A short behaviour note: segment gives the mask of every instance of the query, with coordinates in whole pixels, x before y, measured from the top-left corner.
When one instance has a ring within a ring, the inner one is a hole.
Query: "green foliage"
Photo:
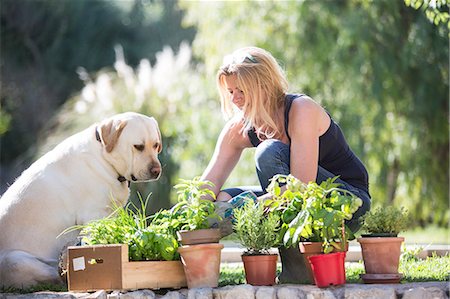
[[[311,182],[306,185],[291,175],[275,175],[267,189],[274,195],[272,200],[267,201],[270,210],[281,212],[283,240],[284,245],[288,247],[293,245],[297,245],[302,239],[322,243],[324,253],[328,253],[332,251],[334,247],[342,249],[345,248],[347,240],[354,238],[353,233],[344,225],[344,220],[350,220],[353,214],[362,204],[362,200],[346,190],[338,188],[340,184],[334,182],[338,177],[328,179],[319,185],[315,182]],[[283,193],[280,184],[286,184],[286,189]],[[336,243],[338,241],[342,242],[340,246]]]
[[[450,272],[450,256],[448,253],[444,256],[438,256],[434,253],[431,257],[427,257],[424,259],[413,258],[407,259],[401,259],[399,266],[399,272],[404,274],[403,281],[411,282],[430,281],[448,281],[449,277],[448,276]]]
[[[174,260],[179,259],[178,248],[178,243],[175,234],[166,228],[155,225],[151,225],[147,226],[147,218],[145,215],[145,203],[141,200],[141,209],[133,210],[129,207],[131,203],[124,207],[118,206],[114,204],[114,209],[112,214],[105,218],[92,221],[84,225],[70,228],[65,231],[70,231],[76,229],[81,229],[80,235],[83,236],[82,240],[86,245],[109,244],[128,244],[130,260],[138,261],[147,260]]]
[[[62,105],[80,92],[84,84],[95,83],[95,73],[110,72],[115,62],[115,48],[118,44],[123,48],[129,65],[136,68],[144,58],[147,62],[155,63],[159,54],[164,47],[171,47],[177,53],[181,42],[191,42],[195,34],[195,28],[181,25],[183,12],[177,8],[177,0],[138,0],[122,1],[60,0],[27,1],[1,0],[1,18],[1,84],[0,93],[1,99],[0,132],[5,131],[5,125],[9,123],[8,131],[0,135],[2,174],[0,178],[2,191],[19,174],[47,149],[56,143],[42,144],[50,131],[57,134],[51,141],[60,141],[86,126],[118,111],[111,108],[109,97],[123,97],[124,103],[121,111],[134,109],[134,102],[146,102],[152,107],[175,109],[167,98],[183,97],[186,102],[196,97],[170,86],[165,97],[143,94],[138,87],[129,84],[127,92],[114,86],[114,92],[101,95],[84,108],[92,109],[92,115],[71,111],[74,117],[53,117],[60,109],[68,111]],[[166,135],[163,156],[164,174],[158,187],[147,184],[139,185],[139,191],[143,194],[152,193],[156,195],[153,204],[148,206],[154,211],[170,205],[170,194],[173,178],[178,169],[170,157],[174,139]],[[177,73],[170,80],[162,79],[163,84],[179,81],[185,90],[189,87],[196,93],[195,82],[191,85]],[[162,69],[179,71],[180,60],[178,65],[163,65]],[[190,112],[185,110],[188,127],[193,122],[197,126],[199,122],[190,120]],[[140,80],[151,84],[152,79],[145,77]],[[170,58],[158,64],[173,63]],[[137,112],[153,113],[148,109]],[[185,123],[178,118],[179,127]],[[209,153],[206,149],[198,157]],[[104,109],[95,109],[96,104]],[[138,201],[133,192],[134,202]],[[93,92],[93,88],[83,92]],[[104,85],[100,94],[106,90]],[[11,121],[4,117],[10,115]],[[165,76],[154,74],[160,78]],[[212,123],[211,130],[215,131]]]
[[[174,213],[171,210],[163,209],[148,217],[152,225],[160,227],[170,232],[174,235],[176,235],[176,232],[182,229],[183,224],[184,226],[184,221],[178,217],[178,214]]]
[[[220,273],[218,285],[220,287],[222,287],[230,285],[236,285],[245,284],[246,282],[244,270],[242,266],[234,267],[226,265],[221,265],[220,269]]]
[[[150,226],[141,230],[137,230],[131,239],[130,254],[130,260],[165,260],[169,261],[178,259],[179,255],[177,251],[178,247],[178,242],[175,236],[169,231],[162,229],[157,226]]]
[[[171,0],[145,2],[140,0],[126,1],[92,1],[88,0],[70,1],[29,1],[19,2],[12,0],[3,0],[2,5],[2,36],[6,42],[2,44],[3,55],[7,55],[20,66],[29,65],[39,68],[46,67],[51,77],[61,74],[65,80],[77,81],[75,70],[80,66],[90,71],[95,71],[110,65],[114,62],[114,46],[118,44],[122,45],[126,51],[132,64],[136,66],[143,57],[151,58],[166,45],[176,47],[184,40],[192,40],[194,33],[193,28],[182,28],[180,24],[182,13],[175,8],[176,2]],[[158,35],[168,35],[167,39],[163,42]]]
[[[438,26],[442,24],[447,26],[447,30],[450,29],[450,17],[449,12],[450,4],[448,0],[404,0],[405,5],[412,7],[417,10],[419,9],[425,12],[427,17],[434,25]]]
[[[401,262],[416,261],[420,260],[419,255],[424,249],[424,247],[422,246],[417,246],[407,249],[404,243],[402,243],[402,251],[400,256],[400,260]]]
[[[381,233],[392,234],[396,235],[401,232],[406,230],[410,225],[409,213],[407,211],[404,207],[398,208],[394,206],[388,206],[383,208],[379,207],[366,213],[362,218],[363,220],[363,229],[372,234]]]
[[[214,204],[215,194],[206,187],[212,186],[212,183],[207,181],[203,181],[198,177],[193,178],[195,179],[189,180],[180,179],[180,182],[174,187],[177,191],[178,197],[178,203],[169,210],[163,210],[150,217],[153,224],[160,227],[164,227],[176,233],[179,230],[190,230],[205,229],[210,227],[209,222],[210,219],[220,219],[220,216],[216,213]]]
[[[170,210],[176,215],[178,215],[178,219],[182,219],[183,223],[180,229],[187,230],[193,230],[209,228],[208,218],[220,218],[220,216],[216,214],[213,200],[215,199],[215,194],[206,187],[212,186],[212,183],[207,181],[203,181],[198,177],[191,180],[185,180],[181,179],[179,184],[174,187],[177,191],[178,197],[178,203]]]
[[[365,272],[364,265],[362,260],[361,260],[357,262],[348,263],[347,261],[345,264],[346,283],[363,283],[362,279],[360,277],[361,274],[365,274]]]
[[[31,161],[16,157],[26,149],[35,157],[65,137],[90,124],[114,113],[131,110],[154,116],[160,122],[164,147],[161,157],[164,167],[159,182],[132,186],[143,194],[153,192],[155,199],[149,209],[153,212],[170,206],[172,184],[180,177],[189,177],[202,172],[212,154],[215,140],[223,123],[214,82],[214,75],[224,55],[241,46],[256,45],[271,51],[286,70],[292,92],[306,92],[324,106],[343,129],[352,148],[368,167],[373,206],[395,205],[404,206],[410,211],[414,224],[424,226],[430,223],[445,227],[450,219],[448,182],[449,178],[449,101],[448,29],[445,25],[448,4],[442,0],[371,1],[367,0],[323,1],[243,1],[238,4],[224,1],[150,1],[25,1],[4,0],[2,4],[1,48],[2,52],[2,83],[2,115],[11,115],[8,132],[2,136],[2,170],[21,162],[22,166],[11,175],[18,174]],[[257,183],[250,151],[246,153],[226,184],[237,185]],[[35,131],[45,125],[57,129],[37,154],[31,144],[44,138]],[[75,69],[85,85],[50,123],[51,111],[80,87]],[[191,42],[197,30],[192,46],[178,46],[183,39]],[[121,55],[113,50],[115,44],[121,44],[124,50]],[[182,9],[187,10],[181,27]],[[1,180],[8,177],[4,170]]]
[[[215,206],[212,200],[202,199],[207,196],[215,198],[214,192],[204,187],[211,186],[211,182],[201,181],[198,177],[191,180],[183,180],[175,186],[178,194],[178,203],[170,210],[162,210],[150,217],[145,215],[147,200],[145,204],[140,197],[141,208],[135,206],[131,210],[132,202],[128,203],[126,207],[120,207],[115,204],[113,213],[108,217],[90,222],[85,225],[72,227],[65,231],[80,229],[83,240],[87,245],[104,244],[128,244],[130,260],[172,260],[180,258],[177,250],[179,245],[176,236],[177,230],[191,230],[209,228],[208,220],[215,217],[220,218],[215,212]]]
[[[255,255],[266,254],[270,248],[277,247],[280,242],[280,236],[279,232],[280,226],[280,218],[278,214],[274,213],[265,213],[265,208],[263,203],[256,203],[252,200],[246,202],[244,206],[233,210],[235,221],[233,228],[237,236],[239,241],[247,250],[246,254],[251,255]]]
[[[32,287],[26,288],[22,288],[6,287],[0,286],[0,293],[21,294],[26,294],[30,293],[46,291],[47,292],[68,292],[68,289],[66,285],[60,285],[48,283],[43,283]]]
[[[310,95],[327,109],[342,128],[351,147],[368,168],[373,206],[393,205],[404,205],[412,214],[415,224],[435,223],[445,227],[450,219],[450,211],[448,207],[449,157],[449,84],[449,62],[448,31],[445,27],[432,25],[424,14],[406,6],[402,1],[380,0],[346,0],[342,1],[243,1],[236,5],[232,2],[208,2],[182,1],[180,5],[187,10],[185,22],[198,28],[198,32],[193,44],[194,53],[205,62],[209,75],[213,75],[219,66],[224,55],[241,46],[254,45],[267,49],[280,61],[287,74],[292,92],[303,92]],[[447,10],[446,5],[441,5],[440,11]],[[233,39],[228,38],[233,31]]]

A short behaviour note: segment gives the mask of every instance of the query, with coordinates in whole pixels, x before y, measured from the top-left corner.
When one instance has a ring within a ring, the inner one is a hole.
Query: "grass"
[[[33,287],[27,288],[18,288],[6,287],[8,288],[2,287],[0,289],[0,293],[9,293],[22,294],[38,292],[44,291],[57,292],[66,292],[68,291],[67,286],[51,284],[40,284]]]
[[[399,272],[403,274],[404,276],[401,282],[403,283],[414,282],[437,281],[449,281],[450,269],[450,255],[442,256],[434,256],[423,259],[419,259],[409,252],[403,254],[399,267]],[[219,286],[245,284],[245,277],[242,264],[238,264],[237,266],[223,265],[221,267],[221,272],[219,280]],[[363,283],[360,278],[360,274],[365,274],[363,262],[348,262],[345,264],[346,272],[346,283]],[[279,265],[277,272],[279,273],[281,269]]]
[[[238,264],[237,266],[225,264],[221,264],[221,271],[219,279],[219,287],[221,287],[229,285],[234,285],[245,284],[245,276],[243,266],[242,264]]]
[[[428,226],[424,228],[418,227],[407,231],[399,234],[405,238],[405,243],[410,244],[450,244],[450,229],[447,227]]]
[[[404,274],[404,280],[410,282],[433,281],[450,281],[450,255],[448,254],[442,257],[434,255],[425,259],[419,259],[412,255],[405,253],[402,257],[399,268],[400,272]]]

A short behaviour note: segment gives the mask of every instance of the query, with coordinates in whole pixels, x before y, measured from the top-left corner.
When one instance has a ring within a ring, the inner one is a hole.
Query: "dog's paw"
[[[76,241],[70,242],[69,242],[65,245],[60,253],[58,263],[58,272],[61,277],[62,281],[67,284],[67,280],[68,262],[68,247],[71,246],[81,246],[81,242],[78,238]]]

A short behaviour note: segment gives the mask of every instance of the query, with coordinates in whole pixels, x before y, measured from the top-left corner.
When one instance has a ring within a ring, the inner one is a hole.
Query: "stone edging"
[[[209,288],[185,289],[170,291],[163,295],[161,295],[150,290],[140,290],[127,292],[115,291],[111,292],[99,291],[92,293],[79,293],[65,292],[61,293],[53,292],[40,292],[29,294],[0,294],[0,299],[50,298],[79,298],[102,299],[204,299],[293,299],[297,298],[302,299],[357,299],[362,298],[403,299],[449,299],[449,282],[421,282],[419,283],[391,284],[374,284],[370,285],[362,284],[347,284],[343,286],[326,288],[321,289],[311,285],[279,285],[272,287],[256,287],[249,285],[228,286],[217,288]]]

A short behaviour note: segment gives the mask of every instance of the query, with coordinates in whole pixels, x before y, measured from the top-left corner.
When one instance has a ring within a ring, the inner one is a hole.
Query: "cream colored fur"
[[[112,198],[121,205],[125,204],[129,196],[128,181],[120,182],[117,177],[122,176],[129,181],[143,181],[159,179],[161,169],[158,155],[162,148],[161,137],[157,123],[154,118],[131,112],[127,112],[112,117],[90,127],[83,131],[68,138],[35,162],[13,183],[0,199],[0,286],[27,287],[40,283],[62,283],[57,268],[59,255],[66,244],[73,243],[78,235],[77,231],[57,237],[62,231],[72,226],[84,223],[110,215]],[[96,138],[97,131],[101,141]]]

